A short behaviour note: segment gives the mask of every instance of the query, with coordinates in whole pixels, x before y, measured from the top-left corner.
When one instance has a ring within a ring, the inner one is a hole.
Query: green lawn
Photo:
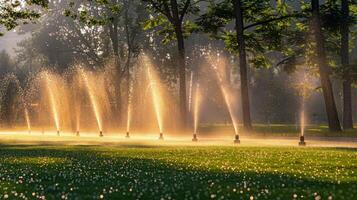
[[[254,129],[252,133],[246,133],[242,130],[242,134],[262,136],[262,135],[269,136],[298,136],[300,133],[300,127],[298,127],[294,124],[273,124],[269,125],[265,124],[253,124]],[[316,125],[311,124],[306,126],[305,131],[305,135],[308,137],[314,136],[317,137],[352,137],[357,138],[357,129],[343,131],[343,132],[330,132],[327,125]],[[233,128],[231,124],[204,124],[199,127],[199,131],[203,134],[207,134],[208,135],[216,133],[220,133],[233,134]],[[239,128],[241,130],[244,128],[240,125]],[[357,127],[357,125],[354,126]]]
[[[308,148],[282,147],[202,146],[198,147],[190,146],[158,146],[128,144],[113,146],[23,146],[19,145],[9,146],[0,146],[0,199],[6,198],[13,199],[39,199],[43,197],[47,199],[96,199],[100,198],[109,199],[257,199],[313,199],[318,196],[327,199],[331,196],[335,199],[357,199],[357,149]]]

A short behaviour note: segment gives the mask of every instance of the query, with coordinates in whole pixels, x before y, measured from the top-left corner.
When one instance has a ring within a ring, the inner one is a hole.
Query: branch
[[[294,59],[294,57],[292,56],[284,58],[278,62],[275,66],[277,67],[284,64],[288,61],[292,59]]]
[[[80,37],[80,38],[84,44],[86,46],[90,49],[92,49],[92,47],[88,41],[85,37],[77,27],[73,21],[70,22],[73,27],[75,32],[76,32],[76,35]],[[90,57],[91,57],[94,61],[99,62],[100,59],[97,54],[92,51],[88,52],[83,51]]]
[[[167,5],[168,4],[166,4],[163,2],[164,9],[161,8],[162,5],[160,5],[156,2],[153,0],[149,0],[149,1],[153,7],[155,9],[166,16],[170,22],[173,22],[173,18]]]
[[[174,21],[173,13],[172,15],[169,8],[169,7],[167,3],[163,3],[164,8],[167,13],[167,16],[170,22],[173,23]]]
[[[272,22],[281,20],[294,17],[303,17],[303,15],[299,14],[294,14],[290,15],[287,15],[275,18],[271,18],[266,20],[256,22],[256,23],[251,24],[244,27],[244,30],[257,26],[266,24]]]
[[[179,18],[180,21],[182,21],[188,9],[190,4],[190,0],[186,0],[184,7],[181,12]]]
[[[275,66],[278,67],[285,64],[289,61],[293,59],[297,60],[299,58],[304,57],[301,55],[292,55],[294,56],[289,56],[284,58],[278,62]]]

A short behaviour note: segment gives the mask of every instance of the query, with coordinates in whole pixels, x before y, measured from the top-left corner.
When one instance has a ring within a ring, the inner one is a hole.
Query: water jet
[[[305,137],[304,138],[306,124],[305,113],[305,102],[306,98],[308,95],[308,84],[306,74],[304,71],[303,75],[303,79],[300,90],[301,90],[300,94],[301,96],[301,105],[300,122],[300,137],[299,146],[306,146]]]
[[[163,117],[161,93],[159,88],[160,84],[159,79],[155,73],[153,71],[151,63],[147,57],[146,55],[143,55],[144,64],[146,65],[147,69],[147,77],[148,77],[151,94],[153,104],[157,122],[160,133],[159,139],[162,140],[163,140]]]
[[[27,125],[29,135],[30,133],[31,135],[31,125],[29,115],[28,110],[29,109],[25,108],[25,117]]]
[[[194,110],[193,114],[194,122],[194,130],[193,137],[192,141],[198,141],[197,137],[198,125],[200,110],[201,98],[200,87],[198,83],[197,84],[195,89]]]
[[[192,95],[193,81],[193,72],[191,72],[190,81],[189,87],[189,91],[188,106],[188,111],[191,112],[192,102]]]
[[[235,134],[235,138],[234,142],[237,144],[241,143],[240,142],[239,137],[238,120],[233,106],[232,97],[230,94],[229,89],[229,85],[226,80],[222,77],[222,73],[217,70],[221,69],[226,66],[226,65],[225,61],[220,58],[218,54],[218,56],[215,60],[210,57],[208,57],[212,64],[213,63],[217,63],[212,65],[214,71],[218,80],[220,89],[222,93],[225,103],[228,109],[233,126]],[[212,61],[216,60],[216,62]]]
[[[130,132],[131,116],[131,108],[130,103],[131,105],[130,99],[128,103],[127,114],[127,121],[126,134],[126,138],[130,138]]]
[[[299,146],[306,146],[305,137],[304,139],[305,123],[305,116],[304,107],[304,103],[303,106],[303,111],[301,112],[300,127],[301,125],[300,129],[301,127]]]
[[[60,124],[58,107],[58,103],[56,100],[55,91],[54,93],[53,89],[56,88],[56,82],[55,84],[52,75],[51,78],[49,72],[44,72],[44,77],[45,83],[47,87],[47,92],[49,97],[50,105],[52,112],[53,117],[57,131],[57,135],[59,135],[59,128]]]
[[[90,83],[95,83],[95,81],[89,81],[89,74],[85,72],[81,67],[79,70],[87,90],[87,92],[89,96],[89,101],[90,99],[92,109],[94,113],[97,124],[99,131],[99,136],[103,138],[102,127],[103,129],[101,112],[99,105],[98,98],[99,97],[95,95],[95,88],[93,84]]]

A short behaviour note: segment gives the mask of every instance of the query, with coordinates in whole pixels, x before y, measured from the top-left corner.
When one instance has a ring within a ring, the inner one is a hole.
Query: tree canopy
[[[0,28],[4,27],[7,31],[14,29],[17,26],[21,24],[26,24],[37,19],[41,16],[40,11],[41,13],[40,8],[47,8],[48,4],[48,0],[27,0],[23,1],[15,0],[17,1],[9,0],[0,0]],[[3,35],[3,30],[0,29],[0,36]]]

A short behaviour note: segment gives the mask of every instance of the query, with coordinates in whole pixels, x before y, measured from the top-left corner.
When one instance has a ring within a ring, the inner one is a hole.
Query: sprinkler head
[[[240,144],[240,140],[239,135],[235,135],[235,138],[234,143],[236,144]]]
[[[76,136],[80,136],[80,132],[78,131],[76,131]]]
[[[304,136],[300,136],[300,139],[299,146],[306,146],[306,142],[305,141]]]
[[[198,141],[197,136],[196,134],[193,134],[193,139],[192,140],[193,142],[197,142]]]
[[[60,132],[61,131],[57,130],[57,136],[60,136]]]
[[[163,140],[164,139],[163,134],[164,133],[160,133],[159,140]]]
[[[126,132],[126,138],[130,138],[130,133],[128,132]]]
[[[28,133],[31,134],[31,130],[28,130]]]
[[[100,131],[99,134],[100,137],[103,137],[104,136],[102,131]]]

